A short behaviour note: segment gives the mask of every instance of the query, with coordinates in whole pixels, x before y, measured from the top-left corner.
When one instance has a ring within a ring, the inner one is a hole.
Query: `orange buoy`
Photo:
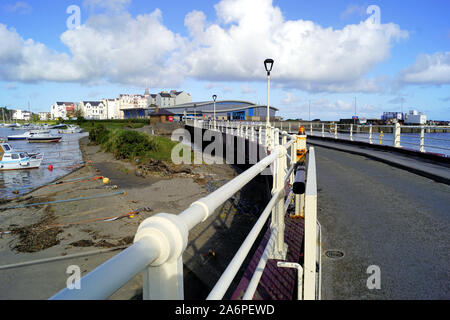
[[[299,129],[298,134],[301,135],[305,135],[305,127],[304,126],[300,126]]]
[[[53,171],[54,168],[53,165],[49,165],[48,168],[49,171]]]

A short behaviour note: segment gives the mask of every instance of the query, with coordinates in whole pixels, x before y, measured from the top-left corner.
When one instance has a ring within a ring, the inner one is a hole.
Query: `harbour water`
[[[52,182],[66,175],[82,164],[82,155],[79,146],[79,139],[87,135],[87,133],[79,134],[62,134],[63,139],[58,143],[29,143],[25,140],[19,141],[6,141],[16,150],[31,152],[38,152],[44,155],[44,160],[39,169],[8,171],[0,171],[0,199],[9,199],[29,192],[41,186]],[[26,130],[13,130],[10,128],[0,128],[0,137],[6,140],[7,136],[21,134]],[[57,130],[51,130],[51,134],[57,134]],[[53,166],[53,170],[47,169],[51,165]]]

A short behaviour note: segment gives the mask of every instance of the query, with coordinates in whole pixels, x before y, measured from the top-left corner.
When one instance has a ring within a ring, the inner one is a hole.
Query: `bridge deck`
[[[278,260],[269,260],[266,266],[255,294],[253,300],[292,300],[297,298],[297,270],[294,269],[280,268],[277,265]],[[285,241],[288,246],[288,250],[286,262],[292,262],[299,263],[303,256],[303,250],[302,246],[304,231],[304,219],[294,219],[290,218],[288,213],[285,220]],[[232,296],[231,300],[239,300],[243,297],[263,253],[271,234],[269,227],[261,242],[243,276],[237,288]],[[270,224],[270,218],[268,223]]]

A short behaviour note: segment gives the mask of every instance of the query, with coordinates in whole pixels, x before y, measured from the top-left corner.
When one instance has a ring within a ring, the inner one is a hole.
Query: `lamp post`
[[[196,104],[194,104],[194,126],[195,126],[197,118],[196,111]]]
[[[267,84],[267,109],[266,130],[266,143],[269,147],[270,143],[270,138],[269,140],[270,134],[269,135],[270,125],[270,74],[272,70],[274,62],[274,60],[272,59],[266,59],[264,62],[265,68],[267,72],[268,81]]]
[[[266,71],[267,71],[268,82],[267,89],[267,113],[266,126],[269,127],[270,125],[270,74],[272,70],[274,62],[274,60],[272,59],[266,59],[264,63]]]
[[[216,105],[217,95],[213,95],[214,105],[214,130],[216,130]]]

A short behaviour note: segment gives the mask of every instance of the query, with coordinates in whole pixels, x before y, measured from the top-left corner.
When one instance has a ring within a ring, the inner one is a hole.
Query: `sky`
[[[76,101],[112,98],[125,93],[143,93],[147,86],[153,94],[174,89],[189,92],[195,101],[209,101],[215,93],[219,100],[241,100],[267,105],[267,76],[263,62],[267,57],[275,60],[271,76],[270,104],[280,110],[278,114],[284,118],[334,120],[353,117],[379,118],[383,112],[416,110],[426,113],[429,119],[450,121],[450,0],[408,1],[377,0],[373,1],[319,0],[313,1],[291,0],[192,0],[188,1],[160,0],[0,0],[0,105],[13,109],[28,109],[29,103],[33,112],[46,111],[57,101]]]

